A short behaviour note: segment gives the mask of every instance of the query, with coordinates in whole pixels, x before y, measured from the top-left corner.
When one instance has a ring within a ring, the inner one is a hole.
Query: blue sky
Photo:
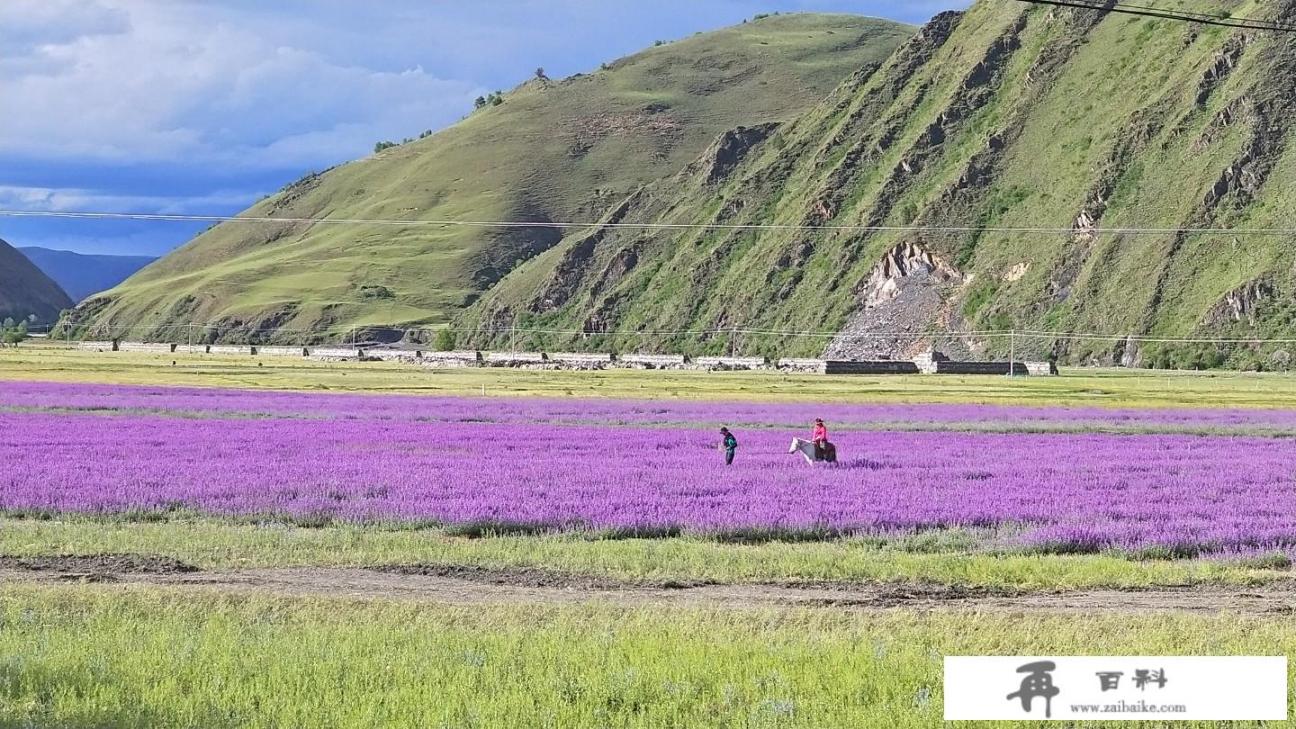
[[[968,5],[967,0],[610,0],[367,0],[0,0],[0,209],[230,214],[308,172],[368,154],[374,142],[443,127],[461,118],[479,93],[518,84],[540,65],[555,77],[588,70],[651,44],[733,24],[760,12],[826,11],[876,15],[920,24],[940,10]],[[17,246],[37,245],[83,252],[160,255],[189,239],[201,227],[189,224],[0,218],[0,237]]]

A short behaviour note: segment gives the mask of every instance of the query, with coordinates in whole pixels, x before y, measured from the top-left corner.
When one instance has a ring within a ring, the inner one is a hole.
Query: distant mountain
[[[50,324],[56,321],[61,311],[72,307],[73,301],[57,284],[21,253],[4,241],[0,239],[0,320],[8,318],[19,320],[35,315],[38,323]]]
[[[63,288],[74,301],[80,301],[95,293],[111,289],[157,259],[145,256],[94,255],[36,247],[19,247],[20,251]]]
[[[817,103],[845,78],[863,67],[875,67],[917,30],[904,24],[850,15],[793,14],[768,17],[658,45],[585,74],[551,80],[540,74],[511,91],[479,99],[480,107],[451,128],[391,147],[383,147],[370,157],[305,177],[247,210],[249,217],[496,221],[565,221],[597,218],[612,204],[647,182],[678,172],[728,128],[791,120]],[[246,338],[251,331],[277,327],[342,332],[353,326],[442,324],[519,264],[558,243],[562,232],[552,227],[487,228],[474,226],[316,225],[287,221],[280,223],[233,222],[217,225],[115,288],[83,302],[68,323],[87,337],[114,325],[153,326],[161,334],[171,325],[202,321],[219,325],[214,334],[226,339]]]
[[[56,282],[76,301],[81,301],[93,294],[111,289],[155,261],[157,257],[86,254],[36,247],[19,247],[20,251]]]

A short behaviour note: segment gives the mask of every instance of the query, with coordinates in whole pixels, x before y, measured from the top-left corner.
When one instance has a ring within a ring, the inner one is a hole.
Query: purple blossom
[[[426,398],[86,386],[20,385],[0,392],[0,453],[11,467],[0,475],[0,509],[12,513],[124,513],[190,509],[213,515],[293,520],[441,524],[457,529],[585,530],[646,535],[693,533],[726,537],[814,538],[856,533],[887,534],[937,528],[983,528],[1010,535],[1006,543],[1043,551],[1080,552],[1116,549],[1167,557],[1291,550],[1296,547],[1296,453],[1289,439],[1242,436],[974,433],[838,430],[833,436],[844,459],[840,467],[812,467],[786,451],[792,435],[803,435],[812,412],[836,422],[865,422],[883,412],[902,412],[907,418],[976,417],[985,406],[837,406]],[[725,468],[711,423],[720,420],[768,426],[736,430],[741,444],[735,465]],[[86,413],[11,409],[60,407],[165,410],[107,417]],[[1062,423],[1063,409],[1036,409]],[[215,418],[175,417],[178,412],[217,414]],[[255,411],[267,417],[227,417]]]

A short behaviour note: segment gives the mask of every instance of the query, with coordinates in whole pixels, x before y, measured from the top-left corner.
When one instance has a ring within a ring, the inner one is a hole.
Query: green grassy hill
[[[654,47],[589,73],[561,80],[531,80],[444,131],[301,180],[249,209],[244,215],[292,218],[555,221],[599,218],[607,207],[644,183],[674,173],[698,155],[720,133],[734,126],[789,119],[811,107],[852,71],[879,63],[916,30],[909,26],[857,16],[798,14],[772,17]],[[466,227],[228,223],[216,226],[112,290],[82,303],[70,323],[88,337],[114,326],[151,326],[132,336],[164,336],[174,324],[213,323],[220,327],[208,334],[234,340],[262,327],[345,331],[351,327],[433,325],[444,322],[519,264],[559,242],[560,233],[552,228],[489,229]]]
[[[745,327],[876,335],[890,331],[1024,329],[1173,334],[1292,335],[1296,316],[1296,258],[1291,235],[1201,234],[1192,228],[1296,228],[1296,36],[1103,13],[982,0],[965,14],[942,14],[873,73],[858,73],[813,110],[776,130],[732,136],[724,156],[743,158],[715,174],[718,145],[685,171],[635,193],[608,216],[618,222],[847,226],[946,226],[1046,228],[1066,233],[967,233],[764,230],[651,231],[597,228],[574,233],[509,275],[461,318],[462,325],[484,329],[512,323],[553,329],[661,331]],[[1074,360],[1181,366],[1285,366],[1289,353],[1253,347],[1126,347],[1110,342],[1044,341],[1035,349]],[[820,353],[825,340],[746,337],[743,350],[786,355]],[[727,339],[686,336],[640,336],[634,344],[723,352]],[[1296,1],[1231,3],[1234,14],[1260,18],[1296,17]],[[902,350],[914,340],[862,339],[858,345],[837,342],[827,349],[843,356]],[[962,344],[985,355],[1008,347],[1006,340],[970,340]],[[1169,228],[1157,235],[1107,234],[1096,229]],[[1214,1],[1182,0],[1182,10],[1218,11]],[[625,347],[596,335],[581,338],[586,346]],[[535,346],[564,346],[555,335]]]
[[[57,320],[61,311],[71,307],[73,302],[61,288],[21,253],[4,241],[0,239],[0,321],[11,318],[18,322],[35,314],[38,323],[49,324]]]

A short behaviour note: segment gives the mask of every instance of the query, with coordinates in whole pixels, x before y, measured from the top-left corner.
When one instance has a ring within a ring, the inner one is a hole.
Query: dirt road
[[[103,555],[92,557],[0,557],[0,583],[38,583],[87,582],[159,586],[230,593],[408,600],[460,604],[597,603],[630,606],[669,604],[708,607],[813,607],[866,610],[895,608],[1064,613],[1181,611],[1197,613],[1296,614],[1296,581],[1260,587],[1203,586],[1159,588],[1151,590],[1091,590],[1060,592],[1019,592],[951,586],[842,583],[722,584],[665,582],[655,583],[628,583],[605,578],[564,574],[532,569],[501,569],[432,565],[399,566],[365,569],[307,567],[206,572],[174,560],[138,555]]]

